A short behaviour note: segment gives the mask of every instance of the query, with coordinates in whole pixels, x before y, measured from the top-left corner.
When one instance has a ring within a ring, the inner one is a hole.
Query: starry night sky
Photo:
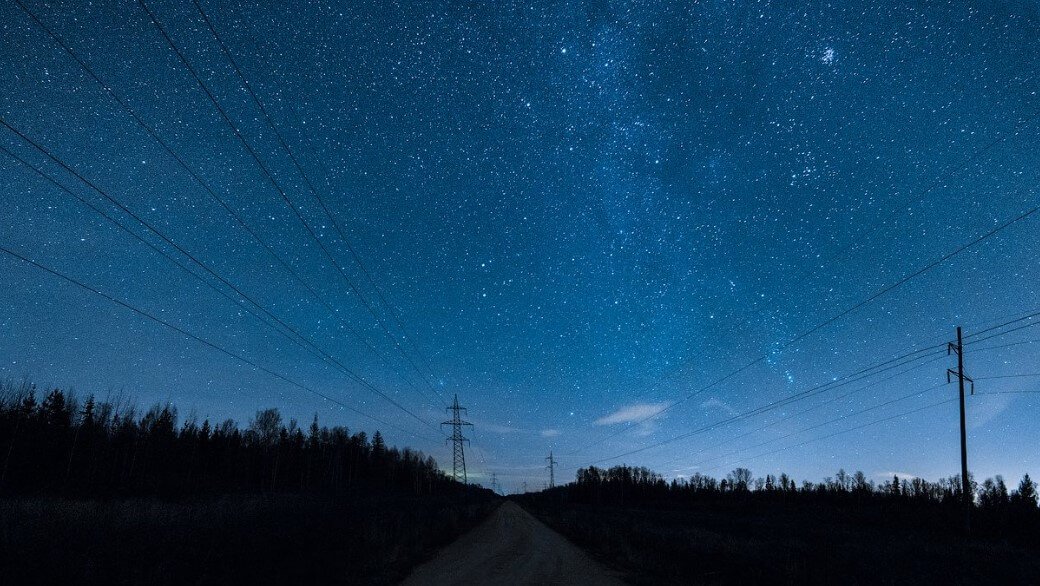
[[[396,402],[437,427],[452,394],[469,410],[470,476],[485,484],[493,471],[506,490],[542,487],[548,450],[560,459],[557,480],[592,462],[643,464],[672,477],[699,471],[720,476],[735,466],[817,480],[843,467],[879,478],[895,472],[933,479],[958,472],[957,404],[948,403],[830,438],[822,437],[957,396],[955,385],[937,387],[954,359],[938,358],[620,459],[610,458],[699,428],[921,347],[945,342],[961,324],[967,333],[1040,308],[1038,218],[1027,218],[791,345],[789,341],[1037,204],[1040,136],[1040,8],[1033,2],[647,2],[199,2],[365,267],[356,262],[190,1],[147,0],[155,15],[351,282],[329,261],[135,0],[24,2],[319,295],[312,294],[258,243],[43,30],[13,1],[0,4],[0,116]],[[0,376],[88,392],[132,395],[141,404],[170,399],[186,414],[247,421],[257,408],[277,405],[287,416],[385,432],[390,442],[424,449],[450,468],[451,453],[440,434],[280,334],[6,154],[0,153],[0,244],[418,437],[373,422],[6,255],[0,258]],[[1025,343],[966,354],[979,394],[969,398],[969,458],[975,476],[1040,474],[1038,395],[1006,391],[1040,391],[1040,377],[986,378],[1040,372],[1040,344]],[[1,144],[184,263],[186,258],[9,130],[0,127]],[[1032,340],[1040,331],[1027,328],[976,347]],[[765,358],[708,390],[703,387],[761,357]]]

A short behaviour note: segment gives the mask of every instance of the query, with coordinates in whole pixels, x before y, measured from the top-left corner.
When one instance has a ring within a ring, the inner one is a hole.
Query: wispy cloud
[[[669,405],[666,401],[659,403],[639,403],[623,407],[612,413],[598,419],[594,423],[597,425],[612,425],[620,423],[628,423],[651,418],[659,414]]]
[[[530,435],[538,435],[545,438],[550,438],[559,436],[563,432],[554,428],[548,428],[538,429],[524,428],[484,421],[473,420],[473,423],[480,432],[503,436],[515,434]]]
[[[701,408],[708,410],[719,410],[729,415],[734,415],[738,412],[728,404],[717,398],[713,397],[701,403]]]
[[[885,472],[882,472],[875,474],[875,478],[886,480],[891,480],[894,476],[898,476],[902,480],[908,480],[916,478],[919,478],[919,476],[915,474],[907,472],[895,471],[889,471]]]
[[[1013,400],[1013,395],[999,395],[995,394],[988,397],[986,401],[974,402],[969,412],[968,421],[968,425],[971,429],[975,429],[985,426],[1004,413],[1010,406]]]

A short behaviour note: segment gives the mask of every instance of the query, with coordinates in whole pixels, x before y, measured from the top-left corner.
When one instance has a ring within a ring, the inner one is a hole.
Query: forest
[[[28,383],[4,383],[0,392],[0,572],[15,583],[374,583],[393,583],[487,517],[499,501],[490,491],[453,482],[422,452],[389,446],[381,434],[325,425],[316,417],[303,426],[274,409],[261,409],[244,425],[180,415],[174,404],[158,404],[139,411],[129,399],[97,399],[53,389],[42,391]],[[751,581],[885,583],[920,581],[1028,583],[1040,570],[1040,512],[1035,484],[1028,475],[1010,485],[1000,476],[970,483],[974,494],[969,533],[964,524],[965,501],[959,476],[932,481],[894,477],[875,482],[863,473],[842,471],[816,482],[737,468],[721,479],[699,474],[669,480],[645,467],[580,468],[573,482],[536,493],[513,495],[516,502],[633,583],[743,583]]]
[[[874,583],[1031,583],[1040,572],[1040,515],[1035,484],[1027,474],[1011,490],[1000,476],[978,483],[970,478],[974,496],[970,532],[965,534],[965,504],[958,475],[933,482],[918,478],[893,478],[877,483],[861,472],[849,474],[842,470],[820,482],[797,481],[785,474],[756,476],[747,468],[737,468],[721,479],[699,474],[669,481],[647,468],[621,465],[606,469],[591,467],[578,470],[575,482],[517,499],[540,519],[638,583],[746,583],[751,581]]]
[[[297,581],[393,583],[422,559],[478,522],[494,507],[491,491],[461,485],[442,473],[433,459],[413,450],[388,446],[381,434],[321,425],[316,415],[304,429],[294,420],[285,421],[277,409],[262,409],[243,427],[230,420],[215,422],[180,416],[175,405],[161,404],[139,411],[130,400],[97,400],[54,389],[42,391],[29,383],[3,383],[0,397],[0,573],[16,582],[153,582],[158,584]]]
[[[932,507],[960,510],[964,503],[961,476],[956,475],[933,482],[920,478],[900,478],[896,475],[880,484],[869,479],[860,471],[850,474],[843,469],[819,482],[805,480],[800,483],[785,474],[754,477],[750,469],[739,467],[720,479],[698,473],[668,482],[660,475],[646,468],[621,465],[606,469],[594,467],[578,469],[575,483],[557,489],[567,501],[586,504],[636,505],[665,504],[675,505],[700,499],[725,498],[752,499],[764,502],[788,501],[850,503],[861,505],[875,503],[898,506]],[[1040,538],[1032,530],[1037,520],[1037,484],[1026,473],[1015,489],[1009,490],[1002,476],[986,479],[981,485],[969,476],[979,510],[976,515],[986,522],[1014,523],[1022,538]],[[1005,536],[1012,527],[1002,524],[999,529]]]
[[[243,430],[232,419],[215,423],[190,416],[180,421],[176,407],[170,404],[155,405],[140,414],[130,401],[97,401],[90,395],[81,401],[55,388],[39,396],[34,386],[23,384],[0,397],[0,441],[4,456],[0,477],[0,496],[53,495],[100,498],[123,496],[162,496],[167,497],[236,492],[297,492],[338,494],[353,490],[389,490],[416,495],[450,492],[459,488],[438,470],[436,462],[419,452],[388,447],[377,430],[370,439],[364,431],[350,432],[347,428],[321,426],[316,415],[305,431],[294,419],[285,423],[277,409],[260,410]]]

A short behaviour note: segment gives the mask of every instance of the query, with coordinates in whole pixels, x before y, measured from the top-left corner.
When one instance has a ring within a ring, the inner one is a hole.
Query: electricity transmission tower
[[[500,494],[499,487],[497,480],[497,473],[492,473],[491,478],[491,489],[493,493]]]
[[[522,491],[525,495],[528,491],[528,485],[526,481],[525,481],[523,482],[522,483]]]
[[[459,406],[457,394],[454,397],[453,405],[446,410],[452,413],[452,419],[444,422],[440,425],[450,425],[452,428],[451,436],[445,440],[453,443],[453,479],[468,484],[464,451],[464,446],[469,440],[462,435],[462,426],[472,426],[472,423],[462,420],[460,416],[460,412],[466,412],[465,408]]]
[[[957,369],[948,368],[946,374],[948,383],[952,382],[952,378],[956,377],[959,384],[960,428],[961,474],[963,495],[965,502],[965,531],[970,532],[970,522],[973,505],[973,496],[968,475],[965,414],[965,380],[970,383],[971,394],[974,394],[974,380],[965,374],[964,367],[964,350],[962,340],[962,329],[959,325],[956,329],[956,342],[949,342],[947,346],[948,355],[955,352],[957,356]]]
[[[547,468],[549,471],[549,487],[550,489],[555,487],[554,474],[555,470],[555,466],[557,463],[553,456],[552,451],[550,451],[549,456],[545,458],[548,463]]]

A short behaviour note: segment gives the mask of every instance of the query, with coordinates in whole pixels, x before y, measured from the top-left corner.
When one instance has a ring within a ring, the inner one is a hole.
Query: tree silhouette
[[[1035,511],[1037,507],[1037,500],[1036,483],[1032,481],[1028,473],[1025,473],[1017,488],[1012,495],[1011,500],[1017,507],[1032,511]]]
[[[998,475],[996,479],[992,478],[988,478],[982,482],[978,495],[979,506],[987,508],[997,508],[1007,504],[1008,497],[1007,490],[1002,478]]]
[[[616,466],[606,470],[594,467],[578,469],[574,484],[560,486],[548,492],[559,502],[659,509],[694,507],[703,502],[721,504],[737,502],[743,507],[768,506],[795,506],[801,511],[822,510],[827,507],[837,507],[846,512],[857,511],[871,522],[887,518],[912,518],[923,523],[941,523],[944,528],[960,525],[963,513],[960,477],[953,476],[931,482],[921,478],[901,479],[896,475],[884,483],[873,483],[861,470],[851,475],[842,471],[818,484],[807,480],[799,484],[787,474],[769,475],[753,480],[749,468],[736,468],[720,481],[698,473],[688,477],[677,477],[668,482],[644,467]],[[973,525],[981,532],[1040,542],[1040,515],[1036,485],[1027,475],[1011,495],[1000,475],[986,480],[976,490],[979,505]]]
[[[419,452],[388,447],[381,432],[373,433],[371,444],[363,431],[352,435],[345,427],[322,427],[315,415],[306,435],[294,420],[286,424],[277,408],[259,410],[244,431],[230,418],[214,426],[207,418],[200,426],[192,413],[178,425],[178,410],[170,403],[151,406],[139,417],[133,404],[123,401],[98,401],[90,395],[79,408],[74,396],[55,388],[38,404],[34,386],[0,385],[0,496],[58,495],[98,498],[153,495],[172,497],[199,494],[296,491],[339,494],[352,491],[391,490],[424,495],[463,489],[441,472],[434,460]]]
[[[273,408],[257,411],[255,418],[250,422],[249,431],[255,435],[256,441],[263,446],[270,446],[278,438],[282,425],[282,418],[278,410]]]
[[[729,483],[731,490],[740,492],[747,491],[751,482],[752,474],[750,470],[746,468],[738,467],[731,472],[728,477]]]

